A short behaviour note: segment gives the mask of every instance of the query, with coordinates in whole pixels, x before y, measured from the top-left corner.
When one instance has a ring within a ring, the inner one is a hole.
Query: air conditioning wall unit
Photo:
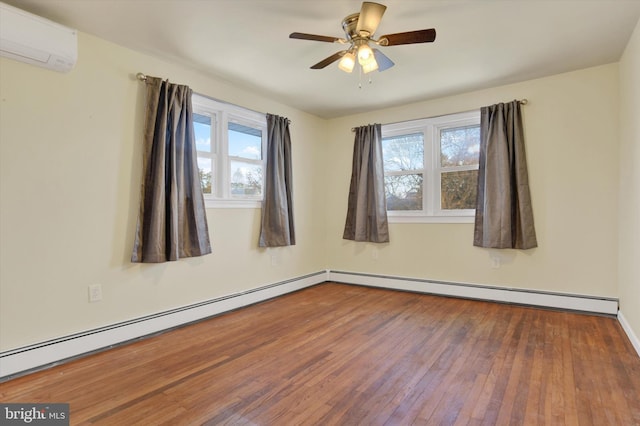
[[[0,55],[8,58],[61,72],[69,72],[74,66],[77,60],[77,31],[41,17],[0,2]]]

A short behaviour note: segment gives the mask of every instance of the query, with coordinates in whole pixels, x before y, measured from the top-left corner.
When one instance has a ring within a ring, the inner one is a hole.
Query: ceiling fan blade
[[[362,31],[367,32],[369,36],[372,36],[375,32],[379,24],[386,9],[386,6],[372,2],[363,2],[356,27],[356,32],[358,35]]]
[[[385,55],[379,50],[374,48],[373,50],[372,48],[374,55],[374,57],[378,65],[378,71],[381,72],[386,70],[394,66],[394,62]]]
[[[314,41],[329,42],[333,43],[334,42],[338,42],[341,40],[340,38],[327,36],[310,34],[294,32],[289,35],[289,38],[294,39],[310,40]]]
[[[424,30],[411,31],[407,32],[384,35],[379,38],[379,44],[383,46],[389,46],[410,44],[432,42],[436,39],[436,29],[426,29]]]
[[[347,50],[343,50],[336,53],[328,57],[314,65],[309,68],[313,69],[322,69],[341,58],[346,52],[347,54]]]

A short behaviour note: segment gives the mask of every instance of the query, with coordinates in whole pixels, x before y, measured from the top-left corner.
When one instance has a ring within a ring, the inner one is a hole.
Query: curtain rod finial
[[[147,79],[146,75],[140,72],[136,74],[136,78],[141,81],[146,81]]]

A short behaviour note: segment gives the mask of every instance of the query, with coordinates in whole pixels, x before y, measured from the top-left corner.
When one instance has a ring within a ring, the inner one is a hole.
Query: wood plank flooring
[[[329,283],[325,283],[227,314],[0,384],[0,402],[68,402],[72,424],[135,425],[460,425],[640,425],[640,360],[615,318],[610,318]]]

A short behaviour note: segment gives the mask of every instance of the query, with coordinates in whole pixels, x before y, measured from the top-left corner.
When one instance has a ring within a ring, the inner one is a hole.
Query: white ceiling
[[[288,35],[295,31],[343,38],[341,23],[343,18],[360,10],[361,0],[3,0],[8,3],[66,25],[142,52],[176,61],[271,97],[283,103],[322,117],[334,117],[516,82],[618,61],[640,16],[640,0],[378,0],[388,7],[376,35],[436,27],[437,37],[434,43],[379,48],[397,64],[387,71],[372,73],[372,85],[365,76],[359,89],[359,73],[347,74],[339,70],[336,63],[322,70],[313,70],[309,67],[344,47],[338,44],[289,39]]]

